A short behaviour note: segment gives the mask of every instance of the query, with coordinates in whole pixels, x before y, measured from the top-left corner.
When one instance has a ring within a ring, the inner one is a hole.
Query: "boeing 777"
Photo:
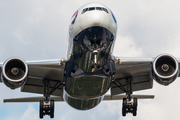
[[[166,86],[173,82],[179,75],[179,61],[173,56],[169,54],[161,54],[155,58],[123,58],[112,55],[117,33],[117,22],[111,10],[105,6],[99,3],[90,3],[83,6],[75,12],[71,19],[71,22],[69,28],[69,34],[66,58],[64,59],[43,60],[29,61],[25,61],[17,57],[7,59],[4,63],[0,63],[1,71],[1,80],[8,88],[15,89],[21,87],[21,92],[25,92],[43,94],[43,97],[23,98],[9,99],[5,99],[4,102],[40,102],[39,115],[41,119],[45,115],[49,115],[52,119],[54,116],[54,101],[64,101],[75,109],[86,110],[96,107],[102,100],[123,100],[122,104],[122,114],[124,117],[128,113],[132,113],[135,117],[137,113],[137,99],[155,98],[153,95],[133,95],[133,91],[145,90],[146,89],[151,89],[153,85],[153,79],[162,85]],[[110,88],[111,95],[105,95]]]

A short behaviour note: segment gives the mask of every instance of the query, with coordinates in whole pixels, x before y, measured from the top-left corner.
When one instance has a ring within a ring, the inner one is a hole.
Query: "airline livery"
[[[135,117],[137,113],[137,100],[140,99],[154,98],[154,95],[134,95],[133,91],[145,90],[146,89],[151,89],[153,85],[153,79],[162,85],[166,86],[173,82],[179,75],[179,60],[169,54],[162,54],[154,58],[123,58],[112,55],[117,33],[117,21],[111,10],[105,6],[99,3],[90,3],[83,6],[75,12],[71,19],[69,30],[69,34],[67,50],[66,59],[41,60],[31,61],[25,61],[19,58],[15,57],[7,59],[4,63],[0,63],[1,71],[1,80],[8,88],[15,89],[21,87],[21,92],[25,92],[41,94],[43,95],[43,97],[23,98],[9,99],[5,99],[4,102],[40,102],[39,116],[41,119],[45,115],[49,115],[52,119],[54,116],[54,101],[64,101],[75,109],[82,110],[87,110],[95,107],[103,100],[118,100],[122,99],[122,115],[126,116],[127,113],[132,113]],[[105,95],[110,88],[112,94]]]

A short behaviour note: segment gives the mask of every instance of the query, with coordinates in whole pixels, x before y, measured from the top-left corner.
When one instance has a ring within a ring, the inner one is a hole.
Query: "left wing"
[[[151,74],[152,61],[155,59],[151,58],[128,58],[114,57],[115,67],[115,73],[114,80],[111,85],[111,95],[121,94],[122,93],[126,93],[127,91],[127,80],[128,78],[132,78],[132,91],[134,91],[148,89],[152,88],[153,84],[153,79],[151,75],[152,73]]]
[[[179,66],[180,60],[177,60],[176,58],[169,54],[162,54],[154,58],[125,58],[117,57],[113,56],[112,58],[114,59],[115,65],[115,75],[112,82],[111,87],[111,95],[115,95],[123,93],[126,93],[130,91],[135,91],[141,90],[150,89],[153,87],[153,79],[154,79],[159,83],[163,85],[168,85],[171,83],[178,77],[179,73]],[[128,79],[132,79],[132,83],[128,83]],[[130,85],[132,86],[131,90],[130,89]]]

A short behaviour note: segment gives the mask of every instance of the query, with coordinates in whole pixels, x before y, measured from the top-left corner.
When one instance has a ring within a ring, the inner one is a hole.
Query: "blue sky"
[[[93,2],[92,0],[67,0],[69,1],[55,0],[52,1],[48,0],[18,0],[14,1],[0,0],[0,62],[4,61],[10,57],[17,56],[27,60],[36,60],[49,59],[64,58],[66,50],[68,35],[68,28],[71,16],[73,15],[76,10],[86,3]],[[177,0],[150,0],[120,0],[116,1],[104,0],[95,0],[109,7],[113,12],[116,18],[118,25],[118,32],[113,55],[125,57],[154,57],[162,53],[169,53],[180,59],[180,18],[179,14],[180,8],[179,9],[180,2]],[[180,95],[179,91],[180,79],[178,78],[177,80],[167,87],[161,86],[154,81],[153,89],[137,92],[134,94],[155,94],[155,100],[139,100],[138,109],[138,115],[134,118],[130,113],[125,117],[121,116],[122,101],[112,101],[110,102],[104,101],[94,109],[86,111],[80,111],[72,108],[64,102],[57,102],[55,108],[55,116],[54,120],[71,120],[75,119],[84,120],[84,119],[91,120],[97,120],[102,119],[107,120],[111,119],[116,120],[150,120],[154,119],[167,120],[171,119],[175,120],[180,118],[179,111],[180,113]],[[3,103],[3,99],[8,98],[40,96],[36,94],[22,93],[21,94],[20,89],[15,90],[11,90],[4,85],[0,83],[0,120],[39,120],[39,103]],[[49,116],[45,116],[43,120],[50,120]]]

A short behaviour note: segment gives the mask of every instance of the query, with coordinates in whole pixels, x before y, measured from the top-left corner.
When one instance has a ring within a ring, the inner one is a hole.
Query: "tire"
[[[122,108],[122,116],[126,116],[126,109]]]
[[[123,98],[122,109],[122,116],[126,116],[126,112],[127,100],[126,98]]]
[[[137,109],[133,109],[133,116],[136,116],[137,114]]]
[[[137,110],[138,101],[137,103],[137,98],[135,98],[137,97],[133,98],[133,108],[136,108]]]
[[[39,116],[42,120],[43,117],[43,106],[44,104],[43,100],[40,100],[40,105]]]
[[[123,103],[122,105],[125,109],[127,105],[127,99],[125,98],[123,98]]]
[[[137,114],[137,107],[138,101],[137,103],[137,98],[134,98],[133,101],[133,116],[136,116]]]
[[[54,100],[51,100],[50,103],[50,118],[54,118]]]

